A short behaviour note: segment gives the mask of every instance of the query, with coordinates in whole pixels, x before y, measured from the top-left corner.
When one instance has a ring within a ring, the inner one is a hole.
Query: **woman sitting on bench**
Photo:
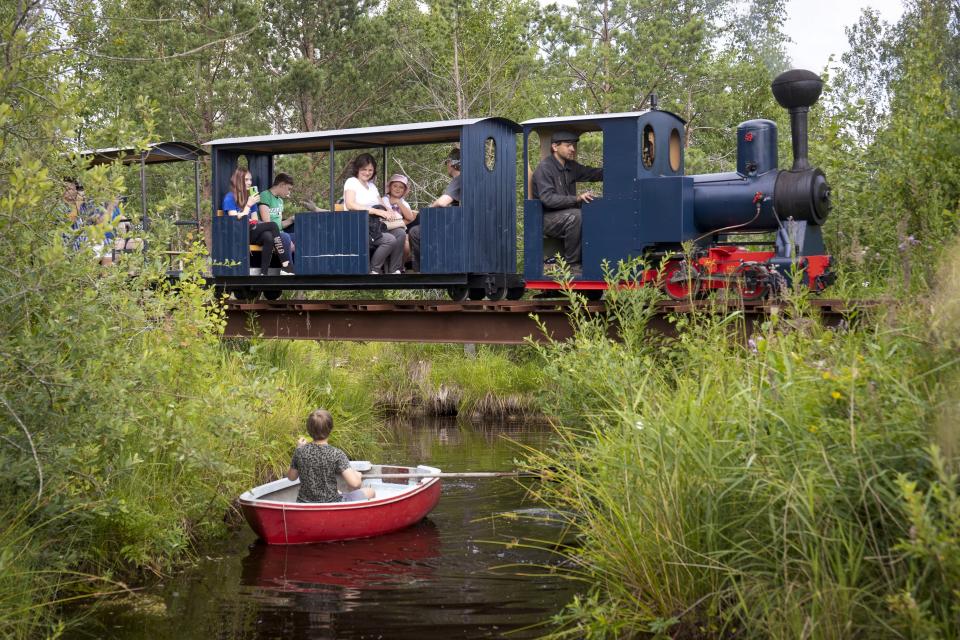
[[[222,208],[228,215],[247,219],[249,223],[249,243],[262,246],[260,272],[263,276],[268,274],[273,254],[275,251],[281,264],[281,275],[292,275],[289,256],[283,246],[278,225],[274,221],[266,222],[260,221],[257,206],[261,198],[253,186],[252,175],[246,168],[238,167],[231,176],[230,189],[223,198]],[[244,202],[243,207],[238,204]]]
[[[371,227],[371,247],[373,253],[370,259],[371,274],[402,274],[403,250],[406,238],[406,228],[402,225],[402,216],[386,209],[374,181],[377,169],[376,160],[368,153],[362,153],[347,165],[344,173],[350,176],[345,182],[343,196],[345,209],[355,211],[367,211],[369,215],[383,220],[384,224],[381,232],[374,234]],[[401,220],[401,225],[390,226],[386,223],[396,221]],[[374,228],[380,229],[380,224]]]

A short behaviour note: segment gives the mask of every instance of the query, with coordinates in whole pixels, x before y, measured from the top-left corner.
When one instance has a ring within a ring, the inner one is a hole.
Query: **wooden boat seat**
[[[387,483],[379,479],[364,480],[363,486],[370,486],[375,488],[377,499],[399,495],[416,487],[415,485]],[[295,503],[297,500],[299,489],[299,481],[295,485],[262,496],[260,500]],[[343,485],[341,480],[338,480],[338,485],[341,493],[347,492],[347,488]]]

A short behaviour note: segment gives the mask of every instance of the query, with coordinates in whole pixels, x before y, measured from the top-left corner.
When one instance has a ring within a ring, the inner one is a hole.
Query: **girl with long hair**
[[[260,220],[257,206],[260,201],[259,193],[250,190],[253,185],[251,172],[243,167],[238,167],[233,173],[230,180],[230,189],[223,198],[222,209],[230,216],[247,219],[250,225],[249,236],[250,243],[262,245],[260,273],[264,276],[268,274],[273,252],[276,253],[281,264],[281,275],[292,275],[290,258],[281,240],[279,227],[274,221],[264,222]]]

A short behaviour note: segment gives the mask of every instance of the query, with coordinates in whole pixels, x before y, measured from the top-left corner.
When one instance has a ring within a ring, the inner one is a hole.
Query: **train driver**
[[[579,135],[568,131],[556,131],[551,138],[551,155],[542,160],[532,175],[532,195],[543,203],[543,224],[545,237],[562,239],[565,260],[574,277],[582,274],[581,242],[581,203],[591,201],[596,197],[592,190],[577,194],[576,183],[582,181],[602,181],[603,169],[584,166],[576,161]]]

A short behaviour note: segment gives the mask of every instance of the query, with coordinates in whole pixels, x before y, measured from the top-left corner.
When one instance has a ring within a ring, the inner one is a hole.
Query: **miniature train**
[[[594,297],[607,288],[603,266],[642,258],[647,266],[638,279],[659,286],[673,299],[686,299],[711,290],[732,290],[747,300],[776,294],[786,284],[798,279],[812,291],[820,292],[831,283],[830,258],[825,249],[821,229],[831,207],[829,186],[821,169],[811,167],[807,157],[807,112],[820,96],[822,82],[814,72],[793,69],[778,76],[771,85],[775,98],[790,114],[794,165],[789,169],[778,169],[777,126],[770,120],[749,120],[737,128],[737,163],[736,172],[686,176],[684,168],[685,121],[664,110],[534,119],[519,124],[497,117],[214,140],[208,143],[212,173],[212,285],[241,298],[277,298],[285,290],[332,289],[445,289],[453,299],[519,299],[528,290],[560,289],[551,267],[559,242],[544,237],[542,203],[531,197],[530,169],[523,171],[523,270],[517,273],[517,135],[521,135],[523,165],[533,152],[547,158],[552,133],[559,131],[602,134],[603,196],[582,205],[582,272],[567,285]],[[406,145],[460,146],[462,195],[456,206],[420,208],[420,272],[371,276],[367,212],[337,210],[338,178],[333,170],[358,150],[381,149],[385,168],[388,151]],[[277,157],[303,153],[329,153],[330,206],[296,214],[295,276],[251,275],[251,250],[247,221],[218,212],[234,169],[246,165],[261,192],[273,183]]]

